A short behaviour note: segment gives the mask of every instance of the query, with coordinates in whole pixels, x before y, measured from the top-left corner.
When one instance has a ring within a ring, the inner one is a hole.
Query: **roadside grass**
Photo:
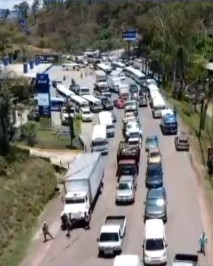
[[[8,160],[7,158],[7,171],[1,168],[0,183],[1,181],[0,192],[1,220],[0,229],[1,234],[0,243],[0,261],[2,266],[17,266],[24,258],[37,219],[46,204],[55,194],[55,189],[57,185],[57,179],[55,175],[53,167],[47,162],[41,159],[30,158],[27,152],[20,150],[14,147]]]

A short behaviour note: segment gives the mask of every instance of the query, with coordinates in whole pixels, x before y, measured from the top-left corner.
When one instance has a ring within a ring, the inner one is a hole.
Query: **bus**
[[[97,113],[103,110],[103,106],[101,100],[97,98],[92,95],[82,95],[82,99],[83,98],[89,102],[89,107],[90,105],[91,112],[96,113]]]
[[[143,84],[145,80],[145,74],[144,74],[139,70],[136,69],[132,67],[126,67],[124,70],[125,75],[130,78],[134,80],[134,81],[140,85],[144,85]]]
[[[114,69],[114,70],[118,68],[123,69],[127,66],[123,63],[117,61],[113,61],[111,64],[113,69]]]
[[[61,84],[57,84],[56,90],[58,94],[62,96],[63,97],[68,98],[72,95],[75,95],[75,93],[71,91],[63,85]]]
[[[100,125],[104,125],[106,128],[107,137],[114,137],[115,133],[115,125],[114,125],[111,112],[107,111],[103,111],[98,114],[99,123]]]
[[[110,74],[112,70],[111,66],[107,65],[109,64],[99,63],[101,64],[97,64],[97,69],[100,70],[104,71],[106,74]]]
[[[71,95],[70,100],[74,105],[78,109],[80,110],[80,108],[88,108],[89,110],[89,102],[80,96],[76,95]]]

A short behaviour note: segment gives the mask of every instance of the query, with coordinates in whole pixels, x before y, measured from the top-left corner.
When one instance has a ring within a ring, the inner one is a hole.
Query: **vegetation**
[[[25,236],[30,233],[38,216],[42,210],[45,203],[53,196],[56,186],[56,178],[53,170],[50,164],[40,159],[29,158],[28,154],[27,154],[22,151],[12,149],[10,154],[5,157],[0,157],[0,178],[1,182],[0,193],[1,219],[0,231],[1,233],[0,245],[1,249],[0,254],[1,265],[11,265],[9,262],[12,256],[18,257],[24,254],[16,254],[21,251],[15,242],[19,239],[18,245],[22,245],[25,243],[20,243],[20,234]]]

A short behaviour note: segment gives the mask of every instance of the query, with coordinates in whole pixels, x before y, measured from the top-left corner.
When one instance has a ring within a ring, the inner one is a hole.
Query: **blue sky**
[[[0,0],[0,7],[1,9],[5,9],[9,8],[7,9],[12,9],[14,5],[18,4],[24,1],[22,0]],[[32,4],[33,0],[27,0],[27,1],[29,4],[30,5]]]

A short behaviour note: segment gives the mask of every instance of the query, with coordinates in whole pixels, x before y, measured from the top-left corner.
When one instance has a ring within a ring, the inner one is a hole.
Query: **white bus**
[[[71,95],[70,100],[79,111],[81,107],[82,108],[88,108],[89,110],[89,105],[88,101],[81,97],[82,96],[75,95]]]
[[[99,124],[101,125],[105,125],[106,129],[107,137],[114,137],[115,133],[115,125],[114,125],[112,117],[111,112],[107,111],[103,111],[98,114]]]
[[[112,70],[111,66],[107,64],[101,63],[99,64],[97,64],[97,69],[100,70],[104,71],[106,74],[110,74]]]
[[[91,144],[91,151],[94,152],[101,152],[102,155],[107,155],[108,153],[108,142],[107,138],[106,127],[103,125],[94,125],[93,130]]]
[[[83,98],[89,102],[90,110],[95,113],[97,113],[103,110],[103,106],[101,100],[97,98],[92,95],[82,95],[82,99]]]
[[[75,95],[74,92],[71,91],[63,85],[61,84],[57,84],[57,88],[56,89],[59,95],[64,96],[62,97],[68,98],[72,95]]]
[[[114,69],[114,70],[118,68],[123,69],[127,66],[123,63],[117,61],[113,61],[111,64],[113,69]]]
[[[125,75],[130,78],[134,80],[134,81],[140,85],[144,85],[143,84],[145,80],[145,74],[144,74],[139,70],[132,67],[126,67],[124,70]]]
[[[164,101],[163,97],[159,96],[160,97],[154,98],[153,103],[153,111],[152,109],[153,118],[161,118],[162,116],[162,109],[163,111],[166,107],[165,101]]]

